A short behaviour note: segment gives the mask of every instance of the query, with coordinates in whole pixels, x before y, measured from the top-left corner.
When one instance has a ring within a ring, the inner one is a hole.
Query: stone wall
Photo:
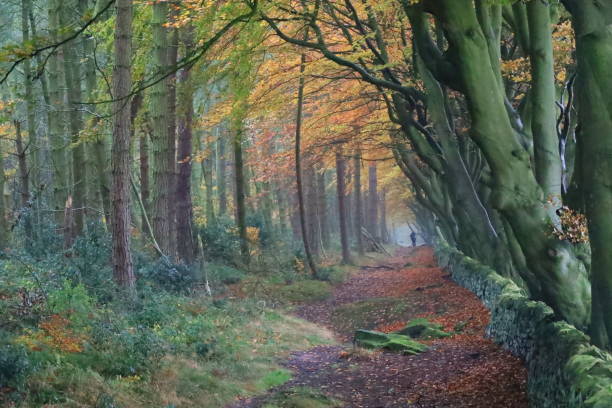
[[[544,303],[530,300],[523,291],[511,280],[501,276],[491,269],[468,257],[444,243],[438,243],[436,250],[436,256],[441,267],[447,268],[456,282],[475,293],[483,302],[491,312],[491,323],[487,330],[489,336],[514,354],[524,359],[528,372],[528,389],[531,406],[535,408],[568,408],[578,407],[601,408],[612,408],[612,355],[589,344],[589,339],[585,334],[567,323],[556,319],[552,310]]]

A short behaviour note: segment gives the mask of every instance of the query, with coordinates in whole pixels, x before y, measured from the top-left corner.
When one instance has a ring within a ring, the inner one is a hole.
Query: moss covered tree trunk
[[[591,280],[593,297],[591,334],[594,344],[610,349],[612,345],[612,252],[610,248],[612,241],[612,78],[609,71],[612,64],[612,5],[608,2],[597,2],[590,0],[582,1],[565,1],[566,5],[573,15],[576,33],[578,72],[577,82],[581,145],[582,149],[582,177],[592,254],[591,263]]]
[[[485,156],[492,172],[492,204],[507,219],[536,279],[526,279],[533,296],[546,302],[561,316],[577,326],[584,328],[588,324],[590,316],[590,285],[584,264],[576,257],[572,245],[554,238],[551,234],[552,225],[544,204],[544,195],[532,171],[529,154],[520,143],[505,104],[505,96],[496,68],[492,65],[486,38],[471,0],[440,0],[435,2],[434,12],[441,21],[449,44],[449,55],[457,70],[461,90],[465,94],[472,123],[470,135]],[[427,65],[435,72],[433,61],[426,58]]]

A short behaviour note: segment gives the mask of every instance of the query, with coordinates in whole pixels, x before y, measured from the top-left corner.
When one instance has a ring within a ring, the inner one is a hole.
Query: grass
[[[297,387],[275,394],[264,406],[264,408],[332,408],[339,407],[342,405],[337,401],[328,397],[314,389],[306,387]]]
[[[405,320],[405,316],[414,312],[412,306],[405,299],[383,298],[375,298],[338,306],[333,312],[332,319],[334,326],[344,333],[350,333],[360,329],[373,329],[378,326],[381,322],[388,321],[392,321]]]
[[[290,351],[307,349],[322,344],[333,344],[333,335],[323,328],[280,312],[259,308],[252,301],[233,301],[220,310],[203,305],[199,312],[188,312],[188,319],[209,318],[215,334],[215,342],[224,346],[223,350],[206,357],[199,356],[194,352],[169,352],[150,374],[119,376],[105,376],[88,367],[82,367],[68,362],[69,358],[58,355],[58,360],[33,374],[28,383],[29,394],[22,406],[27,407],[87,407],[106,408],[187,407],[218,408],[230,403],[240,396],[252,396],[284,383],[291,378],[291,373],[277,365]],[[169,321],[166,328],[180,337],[179,329],[181,324]],[[174,316],[174,320],[180,320],[179,316]]]

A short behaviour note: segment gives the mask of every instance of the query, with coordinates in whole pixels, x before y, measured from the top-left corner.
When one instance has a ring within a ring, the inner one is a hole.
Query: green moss
[[[354,339],[355,344],[361,347],[369,349],[382,349],[390,351],[399,352],[403,354],[418,354],[428,349],[427,346],[416,341],[405,335],[391,333],[387,334],[381,332],[364,330],[357,330]]]
[[[285,286],[278,288],[278,298],[281,300],[292,303],[300,303],[324,300],[331,295],[331,286],[329,283],[315,280],[304,280]]]
[[[443,338],[453,335],[444,331],[442,325],[430,322],[430,321],[424,318],[418,318],[411,321],[402,329],[395,332],[398,334],[405,335],[415,339],[429,340]]]

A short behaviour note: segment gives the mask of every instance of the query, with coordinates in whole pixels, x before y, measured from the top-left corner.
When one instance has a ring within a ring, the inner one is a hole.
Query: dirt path
[[[332,297],[325,301],[302,306],[295,312],[301,317],[332,329],[343,342],[350,341],[355,329],[374,329],[382,331],[392,331],[403,327],[406,322],[416,317],[426,317],[443,325],[447,330],[459,332],[452,337],[428,342],[430,349],[422,354],[410,356],[379,352],[369,353],[353,349],[352,345],[319,347],[307,351],[293,353],[284,365],[295,372],[293,379],[265,396],[238,403],[235,407],[262,407],[272,395],[298,387],[316,388],[327,395],[343,402],[345,407],[385,408],[390,407],[447,407],[518,408],[527,407],[526,388],[526,371],[521,361],[484,337],[484,331],[489,319],[489,312],[472,293],[456,285],[444,271],[436,266],[431,249],[420,247],[405,252],[381,264],[366,267],[335,289]]]

